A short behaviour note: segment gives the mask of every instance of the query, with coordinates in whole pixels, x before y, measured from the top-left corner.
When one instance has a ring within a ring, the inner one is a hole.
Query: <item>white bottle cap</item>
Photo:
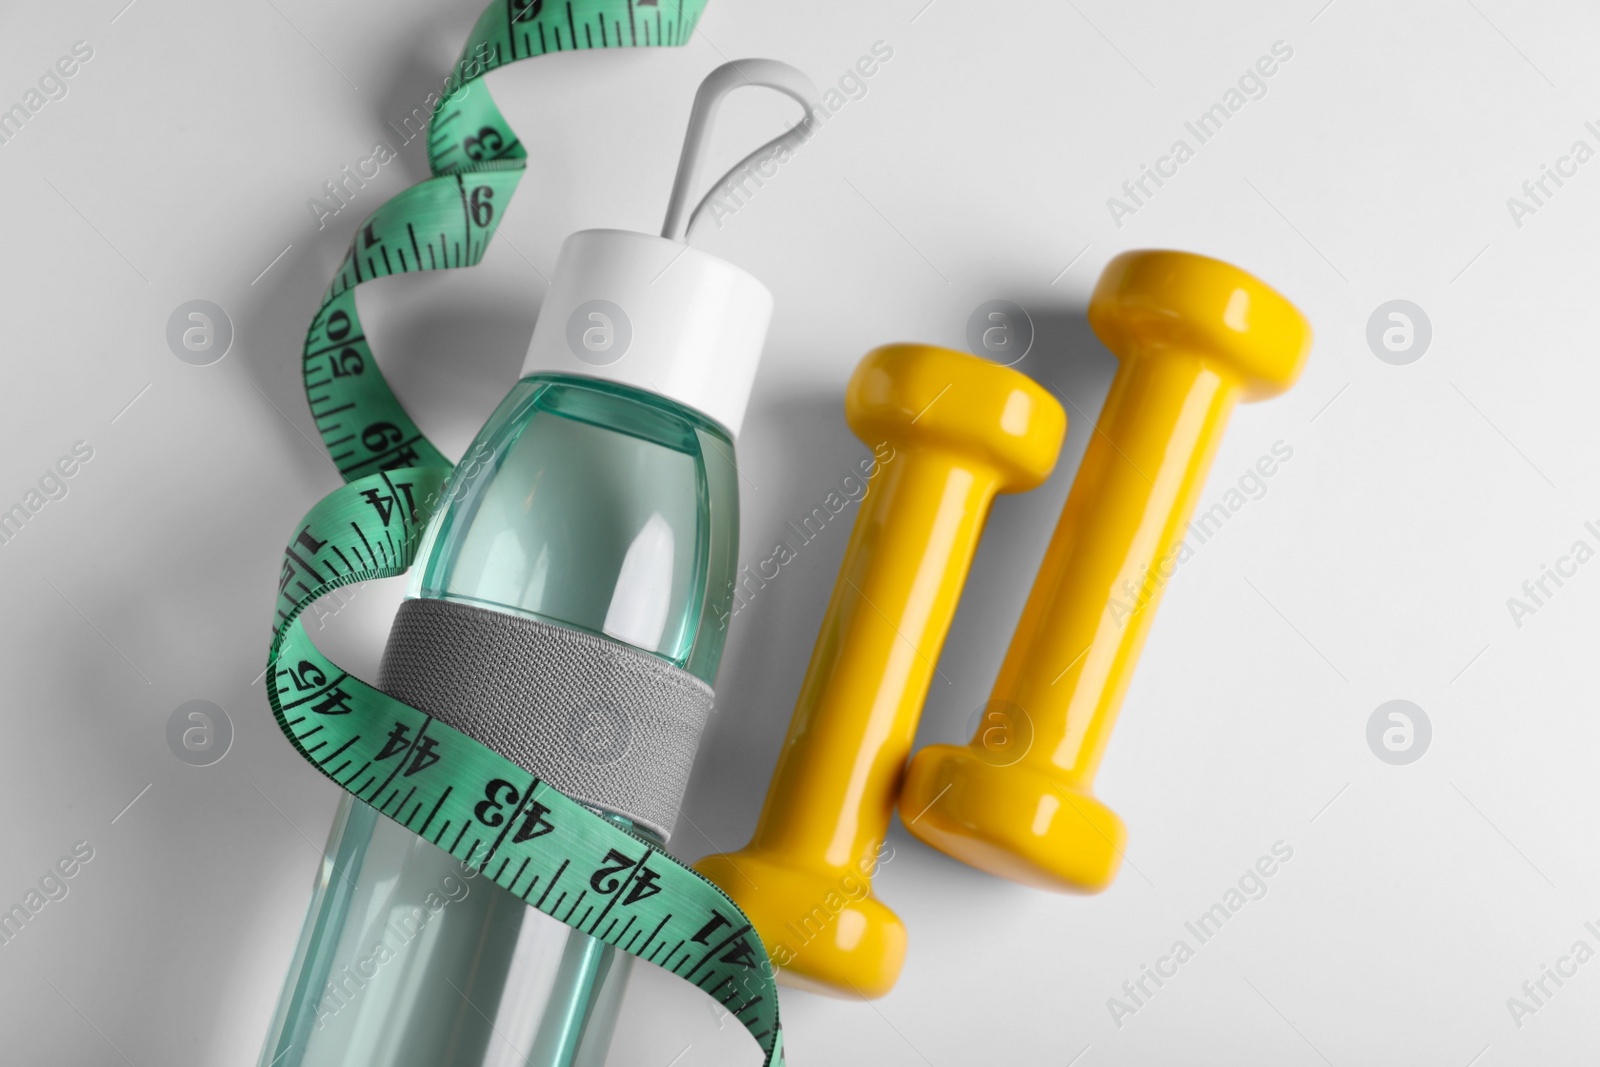
[[[772,294],[759,280],[731,263],[677,241],[632,231],[596,229],[574,233],[564,241],[521,374],[558,373],[602,378],[654,392],[701,412],[737,437],[749,399],[773,309]]]
[[[689,235],[718,190],[735,175],[803,144],[812,134],[817,89],[804,74],[775,60],[753,59],[724,64],[707,77],[697,92],[662,236],[603,229],[575,232],[563,244],[521,374],[558,373],[602,378],[655,392],[703,413],[738,437],[774,306],[771,294],[757,279],[732,264],[688,245]],[[688,198],[706,158],[712,122],[726,94],[743,86],[766,86],[783,92],[807,109],[801,122],[736,164],[690,212]]]

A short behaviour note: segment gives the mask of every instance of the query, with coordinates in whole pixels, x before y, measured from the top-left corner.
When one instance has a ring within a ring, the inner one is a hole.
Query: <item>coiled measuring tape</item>
[[[395,196],[362,222],[307,334],[302,363],[307,396],[321,435],[346,484],[316,504],[299,523],[284,553],[268,667],[270,703],[281,729],[306,760],[349,792],[472,867],[531,906],[573,928],[675,973],[717,999],[756,1039],[768,1065],[784,1063],[778,997],[766,951],[748,920],[720,889],[648,841],[617,827],[472,738],[355,678],[317,650],[297,617],[311,602],[343,585],[400,575],[410,568],[429,516],[443,503],[452,466],[411,421],[380,372],[360,324],[353,289],[370,278],[479,263],[525,167],[526,152],[478,79],[497,66],[559,50],[682,44],[692,32],[706,0],[495,0],[475,24],[426,141],[432,176]]]

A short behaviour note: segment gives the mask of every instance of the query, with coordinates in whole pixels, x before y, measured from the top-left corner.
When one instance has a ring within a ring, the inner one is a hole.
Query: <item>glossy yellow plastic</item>
[[[1162,591],[1176,567],[1185,531],[1234,403],[1277,395],[1296,381],[1311,346],[1310,325],[1283,296],[1242,270],[1210,258],[1170,250],[1125,253],[1107,264],[1087,309],[1092,328],[1122,361],[994,687],[992,702],[1002,726],[982,728],[967,746],[931,745],[913,758],[898,805],[903,818],[918,838],[973,866],[1016,881],[1058,891],[1098,891],[1108,885],[1118,869],[1127,834],[1120,818],[1091,795],[1092,782]]]
[[[994,494],[1031,489],[1049,476],[1065,434],[1065,414],[1048,393],[1022,374],[965,353],[904,343],[876,349],[861,362],[848,384],[845,407],[851,429],[877,453],[880,465],[862,502],[754,837],[745,850],[707,857],[695,866],[731,896],[758,929],[784,983],[844,997],[878,997],[888,992],[899,975],[907,945],[901,919],[870,895],[870,886],[926,694]]]

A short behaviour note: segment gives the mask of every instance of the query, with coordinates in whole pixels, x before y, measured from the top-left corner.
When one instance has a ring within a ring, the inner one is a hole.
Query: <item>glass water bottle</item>
[[[428,526],[384,658],[379,687],[492,748],[603,817],[664,844],[682,800],[722,651],[735,578],[739,510],[734,452],[772,313],[772,294],[753,276],[686,243],[714,197],[690,201],[706,160],[712,120],[726,94],[752,84],[778,89],[808,109],[799,125],[749,156],[712,188],[809,138],[816,87],[792,66],[758,58],[726,64],[707,77],[696,98],[662,237],[617,230],[582,230],[563,243],[519,380],[459,463]],[[260,1062],[261,1067],[602,1067],[632,958],[537,911],[444,851],[348,795],[335,820],[310,909]]]

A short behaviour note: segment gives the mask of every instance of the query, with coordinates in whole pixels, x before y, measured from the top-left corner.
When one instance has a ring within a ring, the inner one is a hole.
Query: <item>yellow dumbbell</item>
[[[1176,565],[1180,544],[1234,403],[1277,395],[1295,382],[1311,345],[1310,325],[1284,297],[1248,273],[1208,257],[1169,251],[1123,253],[1108,264],[1092,295],[1087,315],[1095,331],[1121,364],[995,684],[991,705],[1011,734],[1032,738],[1025,751],[997,760],[983,728],[970,744],[929,746],[912,759],[899,808],[915,836],[968,864],[1012,880],[1059,891],[1098,891],[1114,878],[1126,839],[1122,821],[1089,791],[1163,587]]]
[[[967,354],[919,345],[892,345],[870,352],[851,377],[845,400],[847,421],[857,436],[880,452],[881,469],[861,505],[754,837],[741,852],[704,857],[696,867],[729,894],[750,918],[787,984],[842,996],[880,997],[893,986],[905,957],[906,933],[897,915],[870,896],[870,885],[921,709],[994,494],[1031,489],[1049,476],[1064,437],[1065,413],[1050,395],[1022,374]]]

